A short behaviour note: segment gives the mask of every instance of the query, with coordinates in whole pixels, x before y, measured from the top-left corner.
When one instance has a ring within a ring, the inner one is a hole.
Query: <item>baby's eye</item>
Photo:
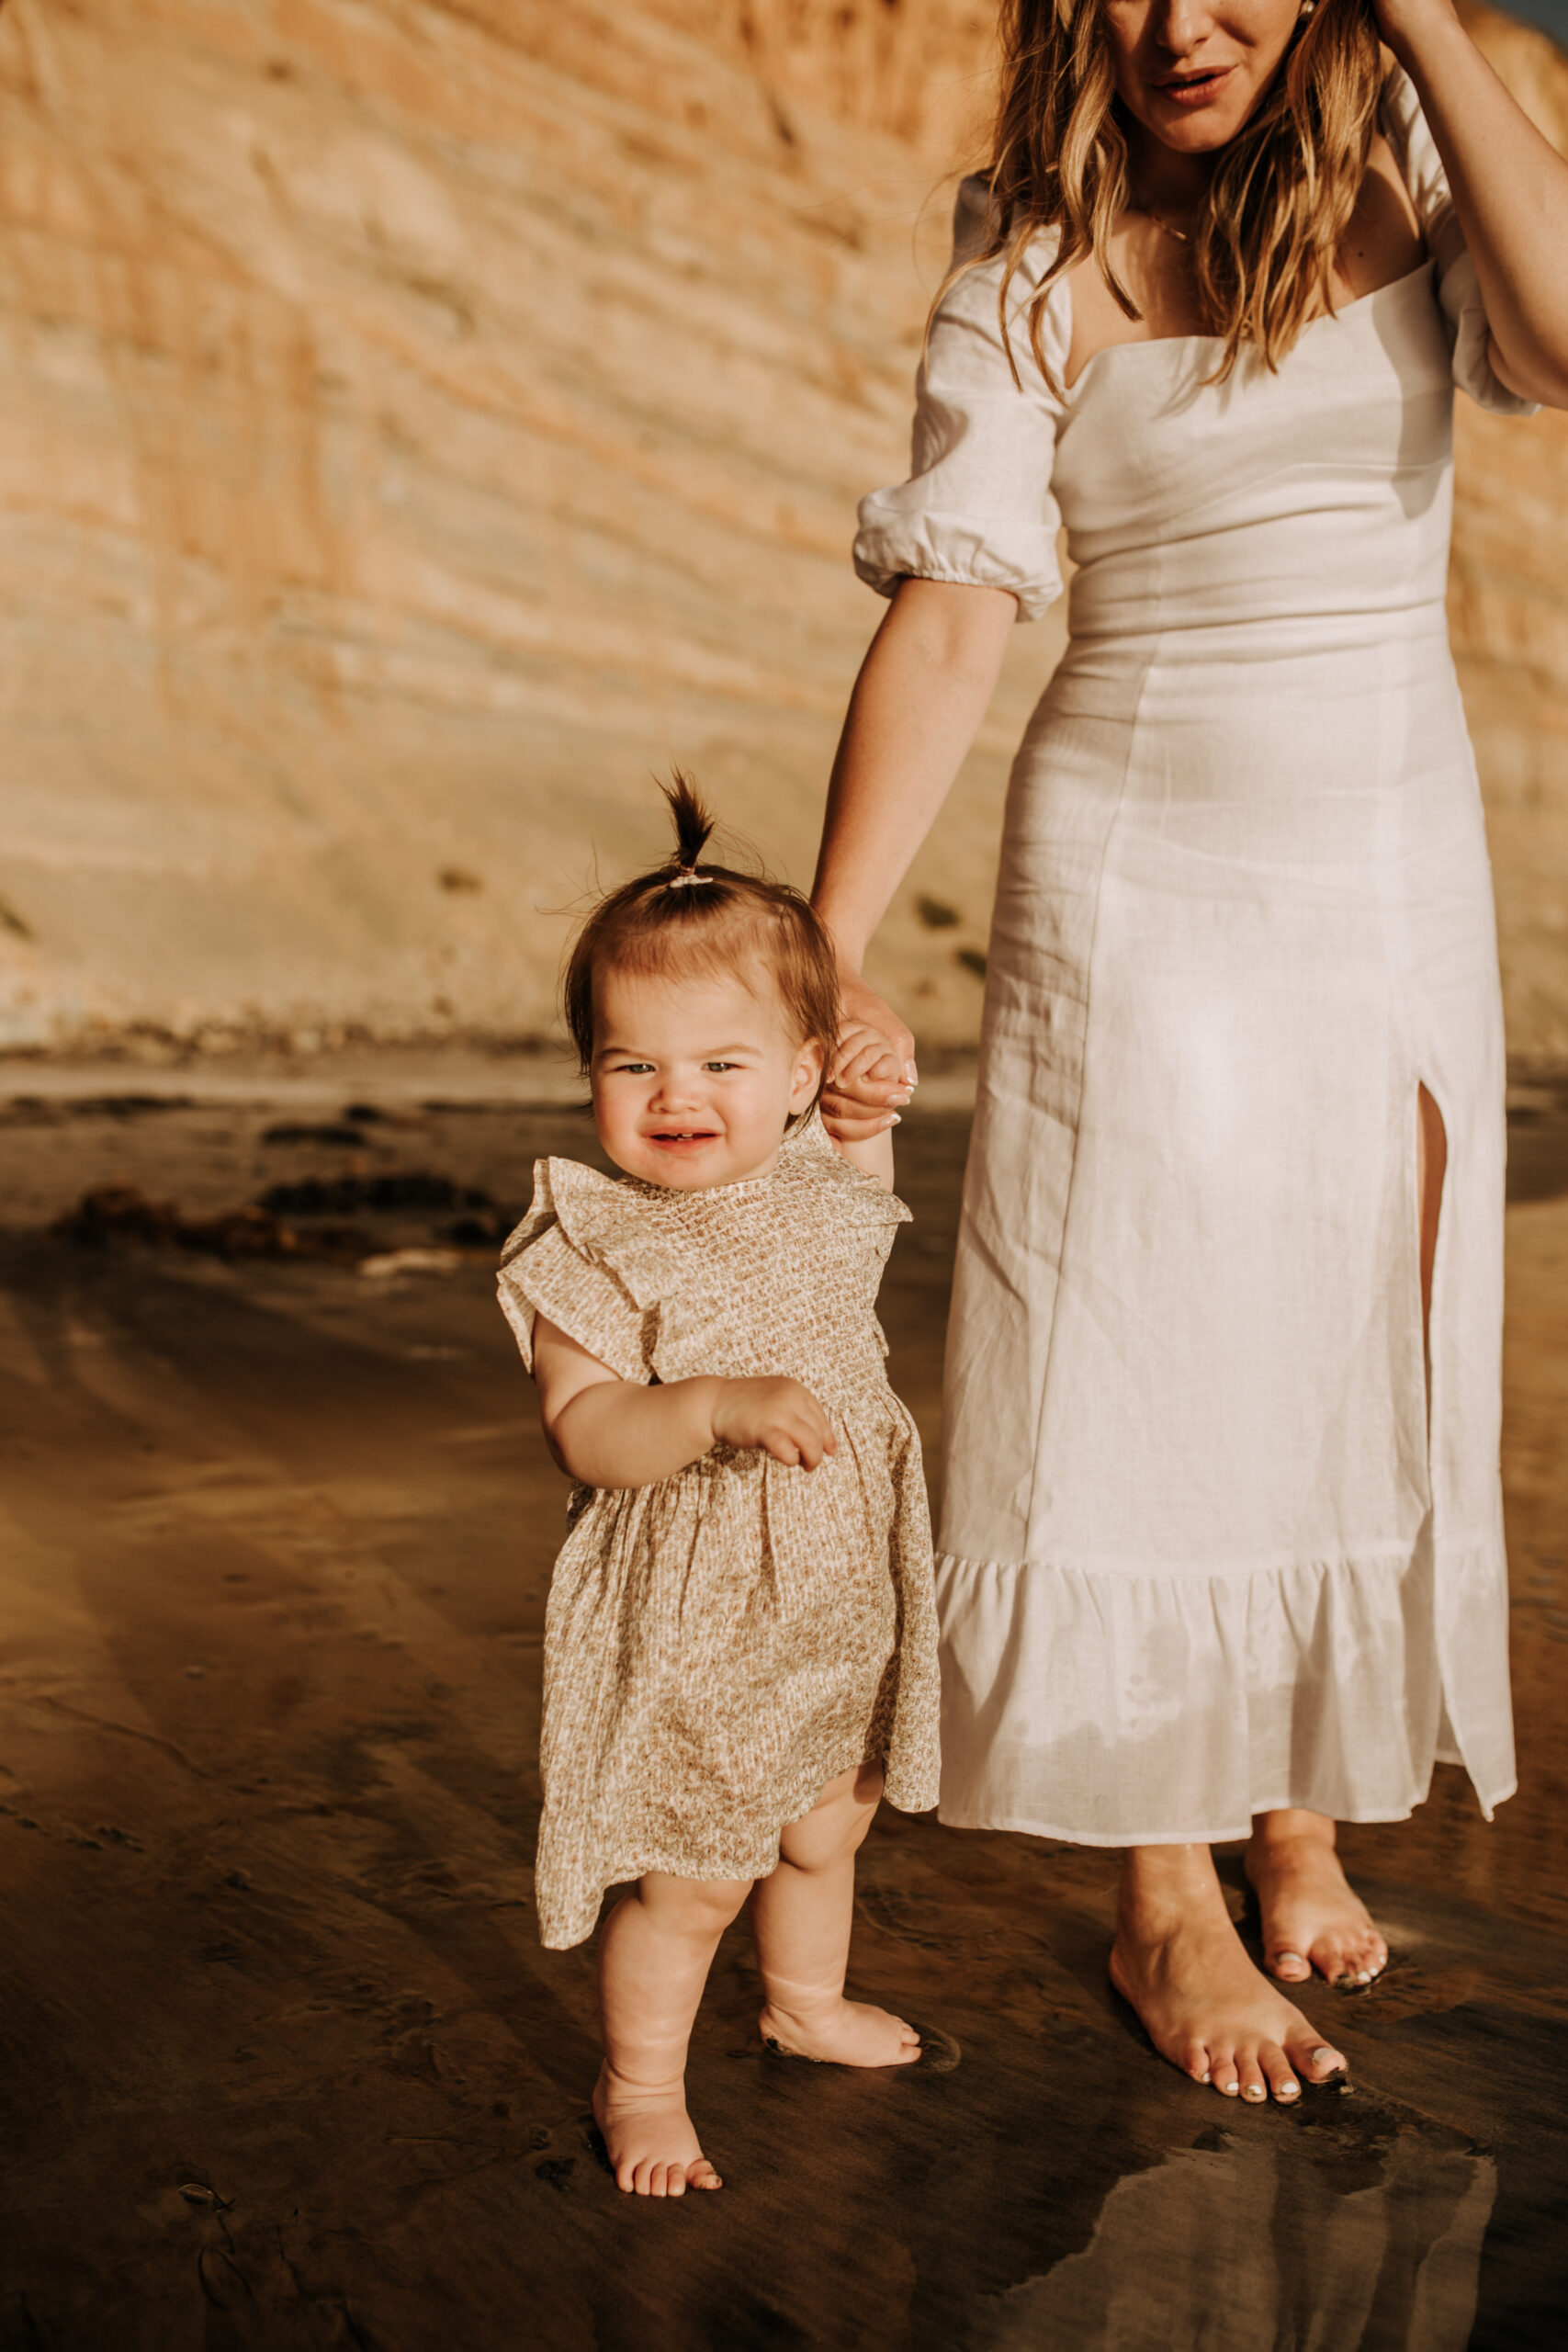
[[[738,1066],[731,1062],[720,1060],[710,1060],[702,1065],[707,1071],[723,1072],[732,1070]]]
[[[637,1075],[650,1074],[653,1065],[644,1062],[623,1062],[611,1065],[610,1074],[632,1074]]]

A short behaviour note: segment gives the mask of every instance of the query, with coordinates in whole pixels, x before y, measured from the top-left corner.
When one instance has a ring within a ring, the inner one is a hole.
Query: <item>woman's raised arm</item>
[[[822,1107],[829,1127],[841,1140],[857,1141],[888,1128],[915,1076],[913,1035],[860,976],[866,947],[944,800],[988,706],[1019,605],[1009,591],[906,577],[899,584],[867,654],[852,696],[830,783],[813,900],[835,940],[841,975],[843,1024]]]
[[[1443,163],[1485,304],[1494,371],[1521,399],[1568,409],[1568,164],[1529,120],[1472,42],[1449,0],[1375,0],[1381,34],[1411,77]]]

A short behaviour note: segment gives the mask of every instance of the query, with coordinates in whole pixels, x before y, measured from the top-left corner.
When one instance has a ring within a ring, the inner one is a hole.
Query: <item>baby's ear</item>
[[[821,1040],[809,1039],[801,1046],[798,1052],[789,1101],[791,1114],[796,1114],[809,1106],[819,1090],[826,1063],[826,1046]]]

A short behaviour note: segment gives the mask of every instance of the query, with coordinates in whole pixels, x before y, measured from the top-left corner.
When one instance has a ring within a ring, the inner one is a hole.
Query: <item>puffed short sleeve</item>
[[[1402,169],[1435,266],[1436,293],[1448,327],[1452,351],[1452,374],[1456,385],[1484,409],[1506,415],[1534,415],[1539,406],[1511,391],[1497,377],[1490,362],[1490,328],[1480,282],[1451,195],[1443,163],[1408,75],[1395,67],[1383,85],[1382,121]]]
[[[1063,591],[1055,545],[1061,518],[1050,487],[1061,404],[1052,394],[1031,350],[1027,312],[1052,248],[1043,239],[1027,253],[1008,290],[1010,337],[1021,384],[1013,382],[998,317],[999,256],[965,272],[948,288],[935,312],[917,383],[910,478],[900,486],[874,491],[860,503],[855,570],[878,593],[890,595],[904,575],[1010,590],[1018,599],[1020,619],[1038,618]],[[984,182],[971,177],[960,189],[954,221],[954,265],[983,248],[989,196]],[[1062,382],[1069,328],[1065,288],[1056,288],[1048,301],[1042,338],[1054,375]]]
[[[534,1367],[534,1325],[541,1314],[624,1379],[647,1385],[653,1376],[651,1357],[659,1323],[658,1309],[633,1294],[644,1286],[633,1270],[640,1255],[635,1204],[622,1199],[620,1186],[579,1163],[554,1159],[536,1162],[534,1197],[527,1215],[504,1244],[498,1276],[499,1300],[530,1373]]]

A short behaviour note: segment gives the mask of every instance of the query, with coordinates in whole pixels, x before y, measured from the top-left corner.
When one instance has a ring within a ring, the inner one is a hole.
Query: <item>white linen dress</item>
[[[885,594],[905,574],[1008,588],[1032,617],[1059,594],[1058,522],[1074,562],[1068,649],[1029,726],[1012,773],[989,953],[976,1114],[966,1178],[947,1363],[945,1503],[937,1568],[942,1626],[942,1820],[1111,1845],[1243,1838],[1257,1811],[1294,1805],[1359,1822],[1404,1817],[1427,1793],[1434,1758],[1462,1760],[1486,1812],[1514,1787],[1499,1464],[1505,1070],[1493,907],[1481,801],[1444,623],[1454,383],[1495,411],[1527,411],[1492,375],[1478,279],[1411,85],[1395,73],[1382,111],[1423,224],[1429,258],[1405,277],[1311,323],[1275,375],[1248,356],[1226,384],[1207,383],[1221,346],[1197,336],[1107,348],[1058,401],[1030,360],[1021,313],[1049,256],[1043,240],[1017,283],[1021,392],[1010,381],[997,321],[998,263],[960,278],[940,305],[919,390],[912,480],[864,501],[855,564]],[[1439,1106],[1449,1146],[1431,1312],[1429,1420],[1418,1261],[1417,1088]],[[1059,378],[1070,342],[1070,292],[1057,286],[1044,334]],[[986,191],[970,182],[958,204],[958,250],[976,250]]]

